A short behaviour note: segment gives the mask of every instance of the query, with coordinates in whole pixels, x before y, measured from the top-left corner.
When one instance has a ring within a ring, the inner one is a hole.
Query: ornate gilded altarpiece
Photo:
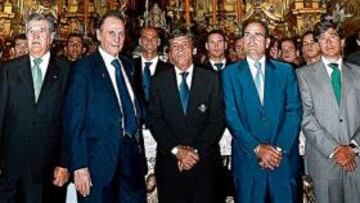
[[[319,20],[321,15],[327,12],[334,13],[338,18],[342,18],[344,27],[348,31],[353,32],[359,28],[360,16],[360,1],[356,0],[55,0],[0,0],[0,37],[5,38],[9,37],[16,33],[24,32],[24,18],[31,12],[35,11],[45,13],[51,13],[56,17],[58,25],[58,39],[64,39],[69,33],[73,32],[84,33],[85,35],[94,34],[94,25],[97,19],[109,9],[114,9],[119,10],[127,16],[133,28],[139,27],[143,25],[151,25],[168,31],[175,25],[179,23],[185,23],[189,27],[195,27],[196,29],[209,30],[215,28],[221,29],[230,36],[235,36],[240,34],[243,22],[250,19],[256,18],[265,21],[269,26],[271,32],[276,36],[280,37],[285,36],[289,37],[301,34],[312,27]]]

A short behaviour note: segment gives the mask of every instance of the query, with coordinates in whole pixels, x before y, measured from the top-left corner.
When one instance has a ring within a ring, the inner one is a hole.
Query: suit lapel
[[[49,63],[47,70],[45,74],[44,80],[42,85],[39,97],[38,102],[51,90],[51,88],[54,84],[59,78],[60,69],[61,68],[57,65],[56,60],[51,54],[50,58]]]
[[[341,97],[340,108],[340,112],[343,112],[344,108],[345,110],[346,100],[350,93],[353,86],[354,83],[355,85],[355,81],[352,74],[350,70],[351,68],[344,63],[342,64],[341,85],[342,83],[341,92]]]
[[[275,92],[279,89],[276,87],[276,83],[277,83],[275,76],[276,77],[274,70],[276,68],[270,60],[266,59],[265,64],[265,72],[264,91],[264,96],[263,105],[265,108],[268,107],[274,107],[273,102],[276,101],[272,98],[279,96]]]
[[[175,67],[173,67],[171,71],[169,71],[170,74],[167,81],[169,83],[163,86],[167,89],[169,89],[169,98],[174,102],[173,106],[174,106],[175,111],[174,115],[182,115],[183,118],[185,118],[185,116],[183,110],[179,93],[176,77]],[[189,108],[189,105],[188,106]]]
[[[203,81],[202,79],[202,75],[198,73],[198,68],[194,65],[192,82],[190,91],[189,102],[186,116],[188,120],[193,114],[193,111],[196,111],[197,107],[193,105],[198,104],[197,100],[199,99],[202,92],[201,90],[203,90],[201,81]]]
[[[29,93],[32,97],[32,98],[36,97],[34,96],[33,79],[32,81],[31,65],[30,60],[28,54],[27,56],[23,58],[23,61],[22,59],[20,64],[19,62],[17,69],[17,72],[19,76],[24,83],[26,88],[27,88]],[[35,103],[35,98],[34,101]]]
[[[94,56],[95,60],[95,76],[98,77],[99,77],[99,81],[106,87],[104,88],[106,92],[101,93],[104,94],[106,93],[112,96],[113,99],[117,110],[119,110],[117,112],[121,113],[120,109],[117,96],[116,95],[115,90],[112,83],[111,79],[106,67],[105,63],[102,58],[100,53],[97,51]]]
[[[334,108],[338,110],[339,109],[339,105],[337,103],[333,89],[331,81],[331,78],[330,78],[325,66],[322,61],[319,61],[317,65],[315,67],[315,72],[316,76],[314,77],[321,85],[323,87],[324,99],[330,102],[330,103]]]

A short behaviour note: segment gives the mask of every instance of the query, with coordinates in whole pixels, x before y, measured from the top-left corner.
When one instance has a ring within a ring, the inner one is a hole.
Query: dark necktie
[[[216,63],[214,64],[219,72],[220,71],[221,71],[222,66],[223,68],[223,63]]]
[[[42,73],[40,67],[40,63],[41,65],[42,59],[40,58],[35,58],[34,60],[33,58],[34,65],[31,70],[32,70],[32,74],[33,84],[34,90],[35,102],[37,102],[40,94],[42,83]]]
[[[111,64],[115,67],[116,81],[120,98],[122,111],[124,118],[124,128],[125,134],[130,136],[134,136],[137,130],[137,122],[133,103],[132,102],[129,92],[126,85],[124,76],[123,75],[121,70],[121,66],[118,60],[114,59]]]
[[[151,83],[151,76],[150,67],[152,64],[152,62],[145,62],[145,65],[143,73],[143,86],[145,98],[146,101],[150,100],[149,99],[149,91]]]
[[[337,101],[338,105],[340,105],[341,97],[341,73],[337,63],[332,63],[328,64],[328,66],[333,69],[333,70],[331,74],[331,81],[333,90]]]
[[[183,109],[184,114],[186,115],[188,103],[189,97],[189,88],[187,84],[186,79],[189,73],[187,72],[183,72],[181,73],[180,73],[182,80],[180,84],[180,97]]]

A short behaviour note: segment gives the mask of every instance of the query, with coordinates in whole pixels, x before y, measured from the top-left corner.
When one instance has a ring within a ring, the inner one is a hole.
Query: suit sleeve
[[[290,67],[287,76],[286,94],[285,105],[285,116],[283,124],[279,134],[276,141],[276,145],[280,147],[285,153],[291,151],[298,138],[301,124],[301,117],[302,113],[301,100],[298,84],[295,71]]]
[[[326,129],[321,126],[317,120],[314,114],[315,111],[314,108],[311,94],[310,89],[300,69],[297,73],[298,78],[303,108],[302,125],[302,129],[305,136],[308,142],[312,143],[312,145],[316,147],[325,157],[329,157],[330,155],[338,144],[326,130]]]
[[[180,143],[174,136],[170,128],[168,126],[163,115],[161,107],[160,90],[160,83],[155,80],[153,80],[153,84],[152,84],[150,89],[149,110],[149,129],[150,129],[153,136],[157,143],[158,147],[164,150],[168,153],[171,153],[171,150],[175,147],[181,144]]]
[[[219,142],[219,138],[223,133],[225,128],[224,119],[223,96],[222,94],[218,77],[217,78],[217,74],[214,81],[213,89],[212,87],[212,93],[210,97],[209,115],[208,122],[205,128],[200,135],[196,138],[195,143],[195,148],[199,151],[200,157],[208,153],[207,152],[211,153],[211,148]]]
[[[5,113],[7,102],[7,94],[8,90],[7,85],[7,75],[6,68],[4,67],[0,67],[0,149],[2,148],[3,142],[3,133],[5,118]],[[2,150],[0,150],[0,169],[3,167],[3,158],[2,153],[1,155]],[[1,175],[1,171],[0,170],[0,175]]]
[[[89,68],[87,63],[80,61],[73,67],[71,75],[69,79],[68,89],[67,94],[65,99],[64,112],[64,140],[65,144],[69,147],[67,150],[70,154],[70,168],[72,171],[78,169],[83,168],[88,166],[88,160],[86,140],[86,126],[85,120],[87,104],[87,88],[86,68]]]
[[[231,133],[233,138],[246,149],[251,152],[261,143],[257,140],[256,140],[252,134],[246,130],[239,116],[240,112],[235,101],[235,91],[239,91],[237,85],[231,76],[234,75],[232,71],[230,71],[234,69],[226,69],[222,72],[221,79],[222,83],[222,87],[224,94],[225,110],[225,114],[228,127]]]

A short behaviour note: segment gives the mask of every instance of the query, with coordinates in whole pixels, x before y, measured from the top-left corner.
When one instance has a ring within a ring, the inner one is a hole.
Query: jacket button
[[[339,122],[343,122],[343,119],[339,119]]]

